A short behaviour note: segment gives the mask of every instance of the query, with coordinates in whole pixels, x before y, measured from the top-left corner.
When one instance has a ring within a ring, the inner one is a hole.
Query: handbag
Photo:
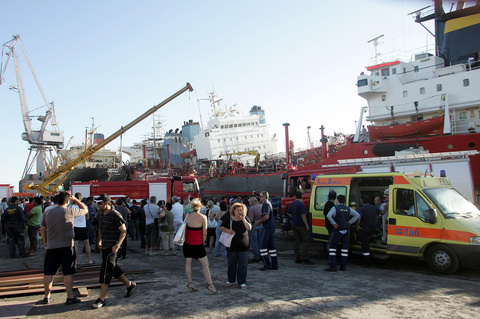
[[[212,213],[210,209],[207,219],[207,227],[210,228],[216,228],[217,224],[217,223],[216,219],[211,220],[210,217],[211,217],[210,214]]]
[[[159,222],[158,227],[162,228],[166,228],[168,227],[168,223],[167,216],[164,217],[162,222]]]
[[[178,245],[182,247],[185,241],[186,226],[186,222],[188,217],[188,215],[187,215],[181,226],[179,228],[174,238],[173,242]]]
[[[231,242],[235,234],[232,235],[226,232],[224,232],[222,231],[219,241],[221,243],[226,247],[229,248],[231,247]],[[230,215],[230,229],[232,229],[232,218]]]

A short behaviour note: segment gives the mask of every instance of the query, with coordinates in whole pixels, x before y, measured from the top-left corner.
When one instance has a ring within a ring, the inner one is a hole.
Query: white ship
[[[206,128],[200,130],[198,134],[194,136],[194,142],[198,159],[216,160],[221,158],[221,155],[228,154],[237,154],[243,162],[249,161],[253,164],[253,159],[252,155],[241,155],[237,153],[253,152],[255,151],[263,158],[267,155],[273,155],[277,153],[277,140],[275,135],[271,135],[268,128],[265,117],[265,111],[259,106],[253,106],[250,110],[248,115],[242,115],[233,107],[222,106],[220,103],[223,99],[218,99],[215,92],[209,93],[213,113],[211,118],[208,122]]]

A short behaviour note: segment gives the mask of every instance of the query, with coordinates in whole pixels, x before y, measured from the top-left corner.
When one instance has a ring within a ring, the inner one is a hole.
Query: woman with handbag
[[[227,210],[228,208],[226,202],[222,201],[221,203],[220,201],[220,211],[216,214],[215,218],[217,222],[216,231],[216,236],[214,252],[214,257],[219,257],[223,255],[226,257],[227,256],[227,252],[226,247],[219,241],[222,232],[220,228],[221,227],[222,219],[221,221],[222,216],[223,216],[228,213]]]
[[[172,206],[168,201],[165,205],[165,209],[160,213],[159,225],[161,232],[164,250],[163,256],[168,256],[169,254],[168,252],[170,248],[172,251],[172,255],[176,255],[175,245],[174,247],[173,239],[175,235],[175,226],[173,221],[174,219],[173,213],[171,212]]]
[[[212,254],[213,252],[214,247],[216,238],[216,234],[217,220],[215,219],[215,215],[213,209],[214,205],[213,201],[209,201],[207,204],[207,237],[206,244],[209,248],[209,253]]]
[[[185,219],[186,226],[185,235],[185,241],[183,245],[183,251],[186,262],[185,269],[188,282],[187,287],[190,292],[197,291],[197,288],[194,286],[191,273],[192,263],[194,258],[199,260],[201,262],[203,269],[203,273],[207,282],[208,294],[219,294],[213,284],[210,272],[208,258],[205,249],[204,244],[207,234],[207,217],[199,212],[202,206],[200,199],[194,199],[191,203],[192,212],[187,215]]]
[[[245,205],[241,203],[235,203],[231,206],[229,214],[225,214],[222,218],[222,226],[219,228],[224,232],[232,235],[230,246],[228,249],[228,279],[225,285],[230,286],[237,281],[242,289],[247,289],[246,282],[248,264],[249,242],[249,236],[248,232],[252,229],[251,223],[247,216],[247,209]]]

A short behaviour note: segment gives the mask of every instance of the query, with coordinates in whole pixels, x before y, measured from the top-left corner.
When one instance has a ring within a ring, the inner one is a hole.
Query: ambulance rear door
[[[350,189],[351,177],[341,176],[326,176],[317,177],[314,182],[314,191],[311,198],[310,205],[310,210],[312,213],[312,230],[313,238],[327,243],[329,239],[328,231],[325,226],[325,215],[329,212],[324,212],[325,205],[328,200],[328,195],[331,190],[335,191],[337,196],[340,195],[345,195],[347,198],[347,202],[349,201],[348,196]],[[337,204],[336,199],[334,204]]]

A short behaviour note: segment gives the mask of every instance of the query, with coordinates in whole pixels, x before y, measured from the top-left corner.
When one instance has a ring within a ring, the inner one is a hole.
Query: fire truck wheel
[[[460,265],[459,259],[456,253],[449,246],[442,244],[432,246],[427,253],[427,262],[430,268],[435,272],[445,274],[453,274],[459,269]]]

